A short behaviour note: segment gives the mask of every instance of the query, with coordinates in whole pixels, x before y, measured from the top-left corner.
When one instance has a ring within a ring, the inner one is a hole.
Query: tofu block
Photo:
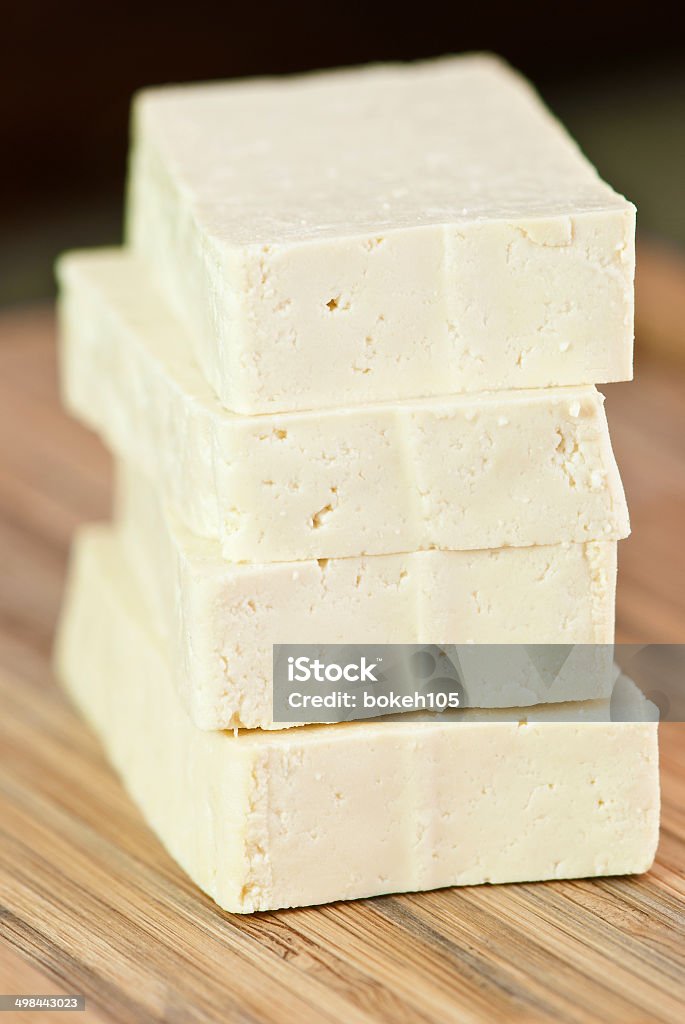
[[[232,414],[222,409],[188,351],[187,337],[146,280],[143,269],[121,251],[69,256],[59,265],[62,285],[62,372],[66,404],[100,433],[120,459],[131,461],[146,473],[196,534],[219,539],[224,557],[233,561],[282,561],[436,549],[463,550],[618,539],[629,531],[625,499],[610,444],[602,397],[593,387],[504,392],[255,417]]]
[[[416,64],[379,66],[297,77],[148,89],[135,100],[127,234],[130,242],[153,270],[175,310],[189,328],[197,360],[225,407],[248,415],[487,390],[585,384],[629,379],[632,373],[634,247],[634,207],[605,184],[525,80],[493,56],[465,56]]]
[[[121,464],[117,477],[117,534],[123,548],[124,558],[142,593],[156,631],[170,650],[175,683],[194,723],[202,729],[272,728],[272,643],[489,644],[536,643],[613,644],[617,543],[609,542],[473,551],[426,551],[369,557],[248,565],[224,561],[218,542],[192,535],[170,506],[161,503],[150,481]],[[482,707],[528,705],[546,701],[584,700],[602,695],[613,680],[608,676],[574,678],[572,692],[561,675],[552,686],[538,676],[510,674],[502,685],[469,687],[470,702]]]
[[[164,845],[198,885],[228,911],[249,912],[436,887],[643,872],[651,865],[657,844],[659,812],[657,730],[654,722],[583,721],[587,705],[559,705],[568,720],[521,718],[515,722],[498,720],[502,712],[482,712],[475,721],[378,721],[270,732],[204,732],[193,727],[174,691],[169,666],[132,587],[117,588],[109,571],[108,532],[83,532],[77,544],[57,646],[57,672],[80,709],[95,728],[128,789]]]

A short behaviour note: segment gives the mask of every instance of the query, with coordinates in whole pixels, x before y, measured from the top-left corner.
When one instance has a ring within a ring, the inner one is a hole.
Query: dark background
[[[386,59],[410,59],[472,49],[496,50],[532,78],[554,110],[562,117],[606,178],[639,204],[641,230],[685,242],[685,40],[681,25],[683,5],[672,3],[530,3],[398,4],[240,3],[188,0],[184,3],[88,3],[3,0],[0,39],[0,147],[0,304],[52,295],[51,261],[62,247],[116,241],[120,236],[130,97],[135,90],[147,84],[292,71]]]

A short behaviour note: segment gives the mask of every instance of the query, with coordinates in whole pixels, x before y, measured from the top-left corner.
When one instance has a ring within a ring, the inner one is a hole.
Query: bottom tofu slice
[[[151,628],[136,588],[123,572],[110,530],[99,527],[83,530],[76,544],[56,653],[58,673],[80,709],[95,728],[128,789],[164,845],[199,886],[227,911],[250,912],[455,885],[525,881],[642,872],[651,865],[657,844],[659,811],[657,734],[654,722],[501,721],[497,712],[480,712],[483,719],[463,722],[394,720],[311,727],[285,731],[207,732],[194,727],[174,690],[169,664]]]
[[[433,551],[268,564],[241,564],[225,561],[218,542],[192,534],[148,479],[123,463],[117,472],[117,526],[127,562],[140,587],[156,629],[167,644],[176,684],[196,726],[206,729],[272,727],[272,644],[307,644],[370,643],[379,644],[609,644],[613,642],[616,577],[616,541],[606,541],[474,551]],[[536,678],[516,679],[513,674],[506,687],[482,688],[470,695],[478,707],[528,705],[542,701],[583,700],[599,694],[596,678],[576,679],[572,693],[561,677],[553,687]]]

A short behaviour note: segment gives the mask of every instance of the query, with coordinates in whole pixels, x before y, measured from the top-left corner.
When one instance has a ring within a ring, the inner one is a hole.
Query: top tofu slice
[[[135,101],[128,215],[128,239],[148,263],[191,336],[198,363],[225,407],[248,415],[483,390],[600,383],[631,378],[633,321],[634,207],[604,183],[524,79],[495,57],[469,55],[414,64],[376,66],[288,78],[170,87],[143,91]]]

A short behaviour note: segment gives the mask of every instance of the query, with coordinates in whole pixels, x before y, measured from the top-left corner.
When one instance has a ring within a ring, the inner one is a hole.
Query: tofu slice
[[[463,550],[619,539],[630,530],[625,499],[611,447],[601,394],[591,387],[504,392],[268,416],[241,416],[223,411],[192,358],[187,336],[146,279],[144,269],[121,250],[69,256],[59,265],[62,285],[62,376],[66,403],[76,415],[98,430],[119,458],[133,462],[152,479],[195,534],[219,539],[225,559],[260,562],[382,554],[433,548]]]
[[[613,644],[616,573],[616,542],[609,542],[473,551],[423,551],[396,555],[249,565],[226,562],[217,542],[193,535],[181,522],[171,507],[161,502],[151,482],[123,463],[117,473],[117,533],[126,561],[144,597],[157,633],[170,648],[176,685],[195,724],[203,729],[272,728],[272,644],[277,643],[454,643],[467,644],[560,643],[608,645]],[[598,675],[573,675],[572,690],[562,674],[551,687],[537,675],[509,673],[501,685],[469,688],[470,702],[480,707],[528,705],[544,701],[583,700],[607,694],[614,679],[602,669]]]
[[[422,63],[370,67],[298,77],[181,86],[144,91],[135,102],[128,218],[128,239],[153,270],[175,310],[189,328],[197,359],[225,407],[241,413],[265,413],[493,389],[543,387],[629,379],[632,369],[634,245],[634,207],[606,186],[525,80],[492,56],[465,56]]]
[[[228,911],[250,912],[452,885],[522,881],[642,872],[652,864],[658,836],[659,804],[656,723],[582,720],[598,713],[584,704],[548,706],[538,717],[519,711],[516,722],[497,720],[501,712],[482,712],[472,721],[381,721],[268,732],[204,732],[194,727],[174,692],[168,660],[156,641],[134,587],[119,584],[110,567],[117,557],[107,530],[91,529],[79,535],[57,645],[57,672],[80,709],[95,728],[124,783],[165,846],[198,885]]]

